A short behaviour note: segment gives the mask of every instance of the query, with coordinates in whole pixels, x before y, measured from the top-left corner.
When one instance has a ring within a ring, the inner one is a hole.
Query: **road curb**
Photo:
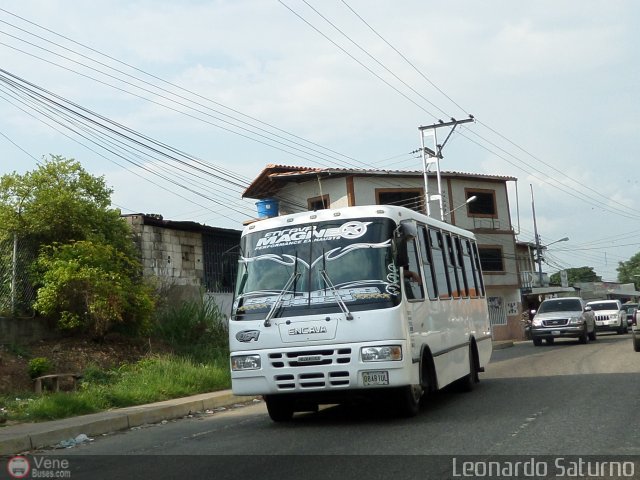
[[[124,408],[120,409],[47,422],[22,424],[0,428],[0,455],[11,455],[54,445],[84,433],[89,437],[168,420],[185,417],[190,414],[248,402],[260,397],[252,396],[235,396],[229,390],[198,395],[149,404]]]
[[[493,344],[493,350],[498,350],[513,347],[514,345],[514,341],[512,340],[507,340],[505,341],[494,341]]]

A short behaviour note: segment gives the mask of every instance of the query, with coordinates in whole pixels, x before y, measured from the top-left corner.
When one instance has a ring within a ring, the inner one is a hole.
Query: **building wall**
[[[508,200],[508,196],[505,182],[487,181],[480,179],[474,180],[458,178],[447,179],[447,185],[446,189],[451,199],[451,202],[445,202],[445,209],[454,209],[464,204],[466,200],[466,196],[465,192],[470,189],[483,189],[495,191],[496,213],[497,218],[493,219],[487,219],[468,216],[466,207],[461,207],[454,211],[452,215],[456,225],[467,230],[482,229],[486,229],[509,232],[512,230]]]
[[[139,250],[144,276],[158,282],[156,286],[171,304],[200,298],[204,271],[203,266],[202,241],[200,233],[163,228],[158,226],[145,225],[143,216],[132,215],[126,217],[131,226],[135,242]]]
[[[524,331],[522,321],[522,306],[520,293],[518,289],[503,287],[487,287],[486,292],[492,328],[492,335],[494,340],[524,340]]]
[[[154,226],[143,225],[141,234],[142,238],[140,245],[141,257],[145,276],[155,276],[165,279],[174,285],[191,285],[200,286],[203,277],[202,244],[201,234],[192,232],[172,230]]]
[[[307,181],[300,183],[293,182],[283,187],[279,192],[277,197],[280,201],[280,214],[285,214],[298,212],[307,210],[307,200],[310,198],[319,197],[323,195],[329,195],[330,208],[340,208],[348,206],[346,179],[344,177],[332,179],[322,179],[320,184],[317,180]]]

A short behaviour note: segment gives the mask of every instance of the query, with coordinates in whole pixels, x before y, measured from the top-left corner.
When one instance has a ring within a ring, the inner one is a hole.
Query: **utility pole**
[[[532,208],[534,227],[534,232],[536,245],[537,259],[539,278],[539,287],[543,286],[542,258],[542,249],[537,229],[534,198],[532,185],[530,183],[532,203]]]
[[[427,216],[431,216],[430,205],[430,201],[435,200],[439,201],[440,219],[444,222],[444,215],[440,165],[440,161],[443,157],[442,150],[451,136],[457,125],[476,121],[471,114],[468,119],[460,120],[453,118],[448,123],[440,120],[435,124],[418,127],[421,138],[421,145],[423,164],[424,192],[425,196],[425,208]],[[430,166],[435,164],[436,169],[437,189],[437,195],[429,195],[427,173]],[[443,127],[452,127],[442,144],[438,144],[436,130]],[[434,148],[431,149],[425,146],[425,134],[433,137]]]

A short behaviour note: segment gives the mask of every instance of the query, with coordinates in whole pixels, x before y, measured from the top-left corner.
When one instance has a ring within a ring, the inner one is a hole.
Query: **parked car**
[[[627,327],[630,329],[635,317],[636,311],[638,308],[638,303],[633,303],[629,302],[622,305],[622,308],[625,310],[627,318]]]
[[[586,305],[591,307],[595,316],[596,330],[601,331],[615,331],[619,334],[623,334],[627,332],[627,326],[626,313],[622,308],[622,303],[618,300],[598,300],[598,301],[589,301]]]
[[[544,300],[537,311],[532,310],[533,316],[531,330],[532,339],[535,346],[540,346],[544,340],[549,344],[553,344],[556,338],[565,337],[579,338],[580,343],[586,343],[590,340],[596,340],[596,328],[595,319],[592,309],[580,297],[563,297]]]
[[[637,352],[640,352],[640,311],[636,310],[631,327],[634,350]]]

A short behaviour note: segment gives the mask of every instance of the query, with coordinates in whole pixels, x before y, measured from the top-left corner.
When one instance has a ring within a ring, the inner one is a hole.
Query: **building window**
[[[498,246],[492,247],[478,247],[479,253],[480,261],[483,272],[504,272],[504,264],[503,260],[502,247]]]
[[[497,211],[495,194],[495,190],[475,189],[465,189],[465,194],[466,200],[475,195],[476,199],[467,205],[469,215],[476,216],[482,216],[493,217],[497,216]]]
[[[419,212],[424,212],[424,197],[423,190],[419,188],[400,188],[396,189],[375,189],[376,199],[376,203],[380,205],[390,205],[406,207]]]
[[[313,197],[307,199],[308,205],[308,210],[313,211],[325,209],[328,209],[330,204],[329,201],[329,195],[324,195],[322,196]]]

